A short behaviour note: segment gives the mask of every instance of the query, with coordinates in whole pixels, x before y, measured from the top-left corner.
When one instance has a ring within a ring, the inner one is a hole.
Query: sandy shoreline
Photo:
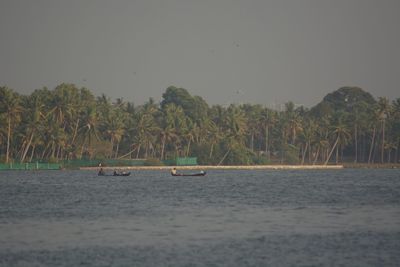
[[[198,165],[194,166],[123,166],[117,167],[119,166],[114,166],[108,167],[104,166],[103,169],[108,170],[120,169],[129,170],[169,170],[174,167],[178,169],[187,170],[208,170],[213,169],[224,170],[222,169],[231,170],[261,170],[265,169],[276,170],[292,170],[290,169],[299,170],[322,169],[342,169],[345,167],[342,165],[250,165],[228,166],[224,166],[202,165]],[[98,170],[100,167],[81,167],[80,170]]]

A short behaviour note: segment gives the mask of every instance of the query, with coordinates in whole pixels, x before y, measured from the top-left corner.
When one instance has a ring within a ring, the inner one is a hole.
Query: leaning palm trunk
[[[117,158],[120,159],[127,157],[125,156],[130,156],[134,151],[135,153],[136,148],[134,148],[134,149],[123,155]],[[132,158],[131,156],[130,158]]]
[[[324,165],[328,165],[327,164],[329,161],[331,156],[337,145],[339,141],[339,134],[332,148],[327,157],[326,162],[325,160]]]
[[[355,131],[354,135],[355,141],[355,158],[354,163],[357,163],[358,161],[358,133],[357,129],[358,129],[357,125],[355,125]]]
[[[24,139],[22,143],[21,147],[18,152],[17,154],[18,155],[16,156],[21,158],[23,154],[23,152],[25,149],[28,141]]]
[[[11,129],[11,119],[9,116],[8,121],[8,126],[7,141],[6,159],[6,163],[9,163],[9,151],[10,145]]]
[[[251,145],[251,151],[254,152],[254,132],[252,132],[251,137],[251,142],[250,147]]]
[[[210,153],[209,154],[209,158],[211,159],[213,153],[214,143],[215,142],[211,143]]]
[[[145,149],[145,158],[147,159],[148,158],[148,154],[150,143],[151,142],[147,141]]]
[[[374,126],[372,140],[371,142],[369,154],[368,160],[368,164],[372,163],[371,162],[371,159],[374,146],[375,146],[375,141],[376,129]]]
[[[162,161],[164,158],[164,153],[166,140],[166,136],[164,135],[162,139],[161,153],[160,158]]]
[[[119,142],[117,142],[116,147],[115,155],[114,158],[118,158],[119,148]]]
[[[139,144],[136,156],[136,159],[140,158],[139,157],[140,152],[141,148],[141,144]]]
[[[113,158],[113,155],[115,155],[114,152],[114,139],[112,135],[110,139],[111,147],[111,152],[109,156],[109,158]]]
[[[335,163],[338,164],[339,158],[339,147],[337,144],[336,148],[336,152]]]
[[[190,150],[191,140],[189,139],[187,148],[186,153],[186,157],[190,156],[189,155]]]
[[[225,154],[221,160],[217,165],[218,166],[222,164],[222,163],[225,159],[229,153],[230,151],[230,149],[228,149],[228,150]]]
[[[305,158],[307,151],[309,143],[307,141],[305,147],[303,150],[302,154],[302,158],[301,165],[303,165],[305,160]]]
[[[269,128],[267,125],[265,128],[265,152],[267,156],[268,161],[270,157],[269,156],[269,148],[268,144],[269,140]]]
[[[25,158],[30,147],[33,139],[34,134],[32,133],[30,137],[29,141],[24,150],[23,154],[21,158],[21,162],[24,162]]]
[[[32,162],[34,155],[36,146],[34,145],[33,144],[32,149],[29,162]]]
[[[383,119],[382,126],[382,138],[381,153],[381,163],[384,163],[384,153],[385,137],[385,119]]]

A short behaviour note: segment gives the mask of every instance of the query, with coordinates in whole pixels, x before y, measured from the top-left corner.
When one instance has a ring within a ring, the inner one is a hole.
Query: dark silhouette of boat
[[[190,173],[192,174],[186,173],[187,174],[183,173],[171,173],[172,176],[205,176],[206,174],[206,172],[202,171],[203,172],[195,173]]]
[[[131,173],[129,172],[123,172],[119,173],[114,173],[113,176],[130,176]]]
[[[115,170],[113,174],[106,174],[102,169],[98,172],[98,176],[130,176],[131,172],[117,172]]]

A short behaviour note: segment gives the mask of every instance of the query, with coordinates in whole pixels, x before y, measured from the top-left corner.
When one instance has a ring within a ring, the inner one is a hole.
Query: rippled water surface
[[[209,170],[206,177],[173,177],[164,171],[135,171],[128,177],[99,177],[93,171],[0,172],[0,266],[400,266],[400,170],[393,169],[367,170],[345,169],[341,170],[307,171],[277,171],[267,170],[247,171]]]

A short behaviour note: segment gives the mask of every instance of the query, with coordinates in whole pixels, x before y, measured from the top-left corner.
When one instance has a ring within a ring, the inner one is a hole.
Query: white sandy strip
[[[199,170],[214,169],[226,169],[249,170],[265,169],[282,170],[288,170],[292,169],[297,170],[325,169],[344,169],[343,165],[249,165],[227,166],[203,165],[198,165],[194,166],[116,166],[108,167],[104,166],[103,169],[110,170],[116,169],[137,170],[168,170],[172,168],[183,169]],[[100,167],[81,167],[80,170],[96,170]]]

